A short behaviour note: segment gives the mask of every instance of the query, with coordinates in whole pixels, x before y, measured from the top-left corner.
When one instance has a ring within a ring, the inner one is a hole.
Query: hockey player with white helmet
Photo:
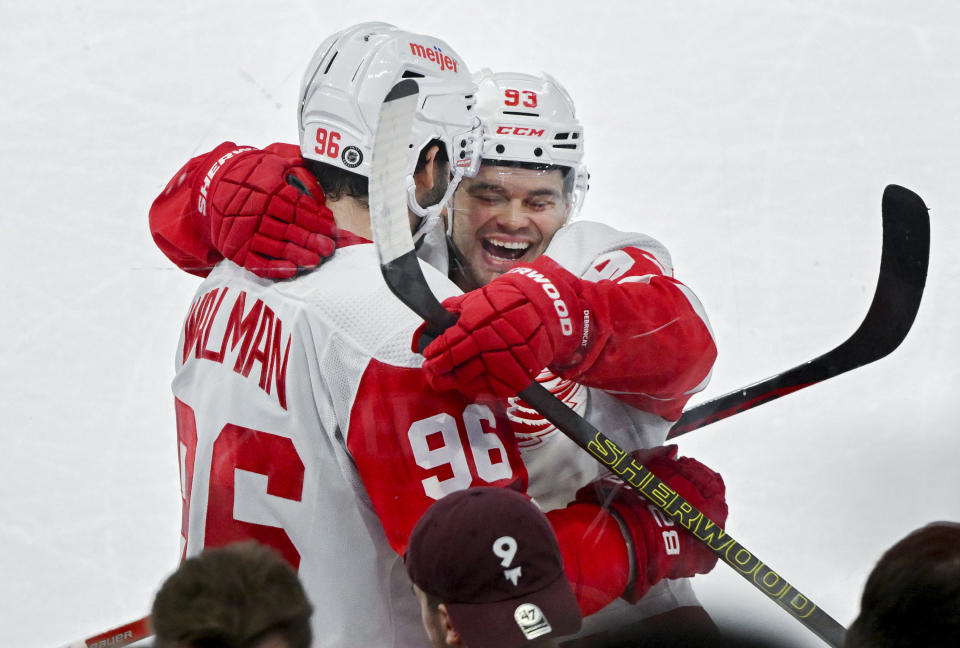
[[[587,191],[587,173],[583,161],[583,130],[575,115],[573,104],[564,88],[547,74],[495,73],[485,68],[474,77],[478,84],[477,112],[484,124],[482,152],[483,165],[478,176],[466,183],[449,208],[447,228],[450,235],[454,264],[451,274],[462,289],[469,290],[482,286],[517,263],[534,260],[543,253],[557,228],[571,219],[579,210]],[[481,213],[490,222],[527,217],[532,228],[517,227],[518,235],[510,237],[506,231],[486,238],[476,225]]]
[[[408,151],[408,176],[409,207],[418,217],[437,216],[463,176],[475,174],[479,162],[480,122],[473,112],[476,88],[464,66],[448,46],[419,42],[412,36],[408,39],[396,37],[396,29],[384,23],[365,23],[355,28],[363,37],[355,37],[352,31],[332,36],[322,43],[309,64],[301,86],[299,114],[300,149],[304,159],[314,161],[313,170],[323,173],[326,166],[364,179],[370,175],[374,132],[383,98],[398,79],[396,74],[387,74],[385,70],[403,69],[401,77],[417,79],[421,106],[415,115]],[[440,157],[451,161],[452,178],[438,178],[439,185],[433,191],[437,198],[425,205],[417,195],[413,175],[420,153],[432,144],[444,147]],[[369,222],[360,222],[352,231],[357,234],[369,233]],[[380,38],[384,41],[382,46],[374,46]]]
[[[524,264],[552,260],[578,275],[594,280],[613,279],[629,289],[618,289],[607,283],[608,293],[581,299],[640,299],[629,284],[652,281],[652,273],[668,275],[671,267],[669,255],[660,243],[644,235],[622,233],[590,221],[570,222],[580,210],[587,192],[588,176],[584,162],[584,132],[569,94],[552,76],[482,70],[473,77],[477,82],[477,113],[485,125],[480,173],[463,181],[448,208],[448,228],[454,261],[451,276],[464,291],[491,285],[496,277]],[[667,398],[655,410],[629,373],[611,362],[605,367],[602,353],[589,370],[578,375],[559,376],[550,369],[520,375],[513,388],[500,394],[509,397],[508,415],[514,426],[530,479],[529,491],[547,511],[573,500],[577,490],[597,477],[599,464],[513,394],[533,376],[600,429],[620,437],[629,448],[662,445],[670,424],[683,406]],[[585,620],[585,634],[631,625],[647,617],[663,615],[689,623],[710,624],[686,580],[664,580],[634,606],[620,600]],[[476,372],[460,350],[459,369],[445,359],[445,349],[468,342],[462,330],[428,348],[425,367],[433,383],[443,388],[465,388]],[[700,314],[699,302],[679,284],[659,277],[652,282],[672,291]],[[637,324],[642,302],[634,310],[622,308],[623,315],[634,315],[621,337],[645,333]],[[477,318],[491,317],[481,298]],[[463,314],[458,299],[444,304]],[[698,343],[688,334],[692,349],[702,348],[708,340]],[[501,345],[490,351],[500,354],[497,364],[504,365]],[[488,382],[473,393],[496,390]],[[683,313],[682,303],[670,310],[675,314]],[[612,381],[618,381],[618,391],[608,389]],[[615,345],[608,341],[607,356]],[[710,335],[706,325],[700,333]],[[486,339],[485,332],[473,337]]]
[[[250,536],[276,548],[296,566],[315,607],[314,628],[318,645],[417,646],[425,640],[401,561],[410,529],[429,504],[449,492],[481,484],[524,489],[528,475],[501,402],[433,386],[446,372],[421,370],[423,358],[410,350],[420,320],[390,294],[380,276],[375,252],[365,237],[368,213],[364,158],[369,158],[374,108],[397,80],[413,76],[421,86],[420,117],[410,136],[409,185],[411,224],[442,233],[438,211],[457,183],[477,170],[479,155],[472,84],[465,64],[445,42],[378,23],[348,28],[320,48],[305,76],[300,107],[301,157],[282,144],[259,150],[227,144],[190,162],[172,181],[151,209],[151,226],[158,244],[182,266],[207,276],[197,293],[181,333],[174,384],[183,487],[185,555]],[[679,553],[661,544],[659,524],[636,494],[620,493],[608,509],[598,505],[596,496],[584,491],[574,504],[548,513],[583,612],[590,614],[621,595],[634,601],[661,580],[710,571],[717,557],[683,534]],[[726,514],[721,478],[701,464],[659,451],[642,461],[721,524]],[[271,276],[288,276],[299,264],[327,252],[318,223],[338,251],[319,268],[286,282],[268,283],[228,259],[207,270],[219,253]],[[445,274],[423,266],[434,293],[448,301],[464,297]],[[705,364],[682,375],[679,385],[695,380]],[[566,194],[561,188],[562,220],[569,217]],[[647,284],[659,282],[645,267]],[[626,289],[644,284],[628,280]]]

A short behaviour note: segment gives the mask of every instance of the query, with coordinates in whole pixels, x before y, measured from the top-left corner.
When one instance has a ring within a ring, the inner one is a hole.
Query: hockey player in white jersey
[[[571,221],[581,208],[587,191],[583,130],[567,91],[547,74],[499,73],[483,70],[475,76],[479,86],[477,112],[485,125],[481,172],[462,181],[446,213],[454,280],[465,290],[497,286],[496,278],[516,268],[530,268],[551,279],[564,294],[570,311],[581,314],[581,326],[572,337],[583,338],[582,313],[591,311],[592,357],[571,362],[570,357],[538,358],[531,366],[505,359],[503,341],[495,340],[489,350],[497,360],[484,362],[485,344],[492,329],[505,323],[483,291],[444,303],[464,319],[492,319],[479,332],[453,331],[426,349],[428,378],[439,388],[459,389],[473,395],[492,392],[509,398],[508,415],[514,427],[530,481],[528,492],[548,511],[573,501],[577,490],[597,478],[600,465],[514,394],[534,377],[597,427],[629,448],[660,446],[690,394],[704,387],[713,359],[713,344],[707,320],[695,295],[673,278],[670,255],[660,243],[645,235],[621,232],[592,221]],[[634,606],[620,600],[585,620],[584,635],[634,625],[646,617],[711,625],[686,580],[664,580]],[[550,320],[554,302],[542,299],[540,285],[530,285],[526,293],[493,291],[492,300],[522,296],[537,307],[529,310],[529,324]],[[522,328],[525,318],[513,310],[508,322]],[[512,371],[517,372],[513,384],[495,384]],[[456,361],[449,361],[451,348],[456,348]]]
[[[418,321],[384,289],[370,245],[361,245],[364,202],[347,192],[334,204],[338,225],[356,230],[339,234],[339,251],[324,268],[291,282],[270,285],[228,262],[219,265],[202,286],[184,328],[175,383],[184,480],[186,552],[244,537],[255,537],[280,549],[299,569],[319,611],[317,632],[330,644],[415,645],[419,626],[395,552],[403,552],[406,534],[426,505],[449,491],[480,484],[523,486],[526,471],[517,456],[514,435],[496,409],[460,395],[432,390],[409,345]],[[462,100],[459,116],[441,130],[412,139],[411,168],[419,155],[423,166],[414,171],[413,210],[435,220],[437,209],[423,210],[420,200],[443,195],[444,175],[437,172],[439,152],[460,160],[454,143],[469,141],[471,87],[444,84],[466,70],[449,47],[433,39],[367,26],[339,34],[329,49],[321,48],[305,78],[301,150],[343,170],[359,168],[370,149],[359,126],[352,131],[339,119],[343,106],[330,98],[311,104],[313,83],[339,101],[344,95],[332,92],[363,65],[381,65],[381,93],[404,72],[419,75],[424,107],[439,106],[444,115]],[[628,565],[619,528],[597,507],[580,502],[551,516],[568,560],[578,561],[585,611],[592,611],[624,590]],[[711,568],[715,559],[694,545],[676,557],[650,546],[633,560],[646,574],[629,594],[632,599],[665,576],[689,575]],[[244,150],[221,153],[205,171],[199,193],[218,210],[218,186],[255,153]],[[624,289],[655,283],[664,271],[650,272],[651,252],[618,248],[600,270],[613,264],[620,277],[639,261],[644,266],[640,281],[622,282]],[[700,499],[720,520],[722,499],[705,471],[679,477],[705,493]],[[584,530],[591,526],[617,549],[610,555],[576,556]],[[460,293],[439,274],[427,272],[440,298]],[[647,521],[630,533],[648,534],[656,524],[640,503],[636,519]],[[369,70],[351,90],[356,98],[371,88]],[[623,398],[647,398],[652,395],[625,388]],[[387,62],[388,42],[400,64]],[[436,115],[418,121],[419,126],[438,123]],[[611,344],[613,365],[624,358]],[[607,365],[592,358],[594,375]],[[360,118],[370,121],[370,100]],[[445,82],[431,86],[439,70]],[[626,406],[612,400],[610,410]]]

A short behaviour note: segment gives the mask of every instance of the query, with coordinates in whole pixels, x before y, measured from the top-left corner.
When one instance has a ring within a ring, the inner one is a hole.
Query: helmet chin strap
[[[412,175],[407,175],[406,180],[408,204],[408,208],[412,211],[419,217],[419,221],[416,226],[413,235],[413,239],[415,246],[419,245],[426,234],[431,229],[430,225],[432,220],[439,217],[440,210],[434,210],[433,206],[426,208],[420,206],[416,199],[416,185]]]
[[[455,243],[452,236],[452,226],[455,209],[448,209],[447,225],[443,235],[447,252],[447,276],[459,286],[463,283],[468,285],[460,287],[466,292],[481,286],[471,272],[464,256]],[[427,216],[422,217],[415,230],[413,236],[415,247],[419,250],[422,244],[426,242],[426,237],[437,227],[443,227],[441,223],[435,222],[440,219],[440,215],[431,211]]]
[[[459,184],[463,174],[457,171],[450,180],[443,196],[436,204],[425,207],[421,206],[417,200],[416,195],[417,188],[412,174],[407,176],[407,185],[408,205],[411,210],[415,214],[422,219],[426,219],[439,218],[441,213],[451,198],[454,192]]]

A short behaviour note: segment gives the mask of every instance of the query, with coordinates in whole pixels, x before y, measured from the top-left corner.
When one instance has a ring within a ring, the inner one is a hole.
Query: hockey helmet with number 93
[[[513,72],[494,72],[485,68],[475,74],[474,79],[478,83],[477,112],[483,123],[482,157],[484,161],[503,161],[524,164],[568,167],[573,175],[571,186],[571,218],[579,211],[588,187],[588,173],[583,163],[584,147],[582,126],[576,117],[574,104],[565,88],[550,75],[543,73],[536,75]]]
[[[302,80],[299,119],[301,155],[365,177],[370,177],[373,141],[382,102],[394,84],[405,78],[413,78],[419,86],[419,104],[408,146],[408,204],[421,217],[438,214],[463,176],[475,175],[479,166],[481,127],[474,108],[476,86],[465,63],[447,43],[431,36],[409,33],[387,23],[369,22],[350,27],[326,39],[315,52]],[[413,175],[420,152],[433,140],[440,140],[446,149],[452,173],[447,193],[438,204],[427,208],[420,206],[414,197]]]

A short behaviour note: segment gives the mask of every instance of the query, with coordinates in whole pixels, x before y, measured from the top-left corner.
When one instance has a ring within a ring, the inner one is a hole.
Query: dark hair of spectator
[[[268,637],[277,636],[292,648],[309,648],[311,642],[310,617],[312,609],[295,571],[276,552],[253,541],[249,541],[218,548],[208,549],[198,556],[188,559],[165,581],[154,599],[151,620],[156,635],[154,648],[248,648]]]
[[[860,614],[848,630],[845,648],[896,648],[918,646],[926,648],[960,647],[960,524],[949,522],[936,522],[915,531],[898,542],[884,553],[870,574],[862,594]]]

